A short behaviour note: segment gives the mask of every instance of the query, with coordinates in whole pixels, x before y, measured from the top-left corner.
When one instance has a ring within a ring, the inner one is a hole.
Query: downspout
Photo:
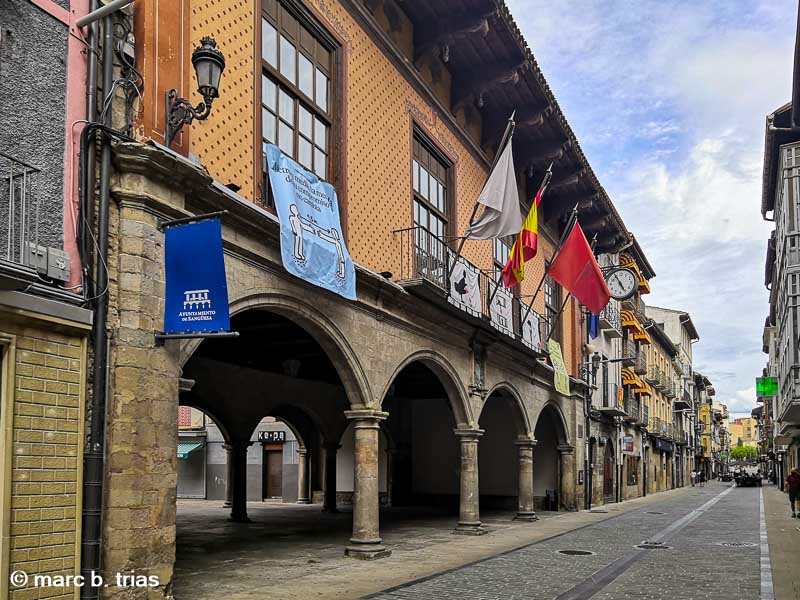
[[[104,463],[104,436],[108,372],[109,341],[106,326],[108,310],[108,274],[107,269],[111,155],[110,137],[104,133],[102,142],[99,185],[100,189],[97,244],[98,252],[96,268],[95,311],[93,326],[94,353],[91,426],[88,451],[85,458],[83,522],[81,546],[81,571],[87,582],[92,582],[91,573],[100,571],[101,561],[101,548]],[[108,15],[103,18],[103,93],[108,94],[112,90],[113,78],[113,38],[112,17]],[[99,588],[85,584],[81,589],[81,599],[94,600],[99,597]],[[110,112],[106,115],[104,125],[110,125]]]

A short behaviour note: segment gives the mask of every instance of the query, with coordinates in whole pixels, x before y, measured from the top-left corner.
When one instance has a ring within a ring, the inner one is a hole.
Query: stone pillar
[[[556,447],[560,454],[560,479],[559,502],[562,507],[568,511],[577,511],[576,498],[576,486],[574,446],[564,444]]]
[[[246,499],[247,493],[247,451],[252,442],[248,441],[233,441],[231,450],[233,467],[232,504],[231,514],[229,520],[235,522],[247,523],[251,522],[247,515]]]
[[[298,504],[309,504],[309,481],[308,474],[309,470],[308,465],[308,449],[304,447],[300,447],[298,450]]]
[[[345,554],[350,557],[369,560],[389,556],[392,552],[382,545],[379,528],[379,422],[387,417],[388,413],[369,410],[345,411],[346,417],[354,421],[354,476],[353,519],[351,545],[346,548]]]
[[[516,520],[531,521],[539,520],[534,509],[534,464],[533,466],[535,440],[526,439],[524,440],[517,440],[515,443],[518,450],[518,513],[515,518]]]
[[[225,443],[223,447],[226,453],[226,470],[225,493],[225,500],[223,504],[223,508],[231,508],[232,506],[234,470],[233,455],[233,445]]]
[[[479,516],[478,441],[484,430],[455,430],[455,434],[459,438],[461,459],[460,466],[460,503],[459,522],[452,533],[466,535],[481,535],[487,533],[486,529],[482,528]]]
[[[336,479],[337,457],[337,451],[341,446],[335,442],[328,442],[324,444],[325,456],[324,481],[323,512],[338,513],[336,499]]]

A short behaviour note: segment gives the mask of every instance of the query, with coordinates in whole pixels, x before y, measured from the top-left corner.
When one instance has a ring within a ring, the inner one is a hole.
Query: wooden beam
[[[536,163],[548,162],[556,162],[562,159],[571,146],[571,142],[568,140],[564,141],[558,140],[559,141],[541,142],[529,146],[529,150],[526,154],[528,161],[536,166]]]
[[[523,107],[516,111],[515,120],[515,127],[517,132],[534,130],[544,124],[547,118],[549,118],[553,111],[552,106],[540,107],[542,108],[528,107]],[[485,145],[498,141],[504,132],[507,122],[507,117],[501,118],[497,118],[486,124],[483,129],[482,140],[482,144]]]
[[[471,76],[467,79],[459,81],[454,81],[452,101],[454,111],[466,102],[473,102],[480,108],[484,106],[486,96],[496,87],[510,83],[515,85],[519,82],[524,63],[514,65],[498,64],[484,67],[477,65]]]
[[[434,52],[440,52],[444,63],[449,61],[450,46],[473,35],[478,34],[485,38],[491,28],[491,22],[497,17],[496,12],[492,12],[477,16],[473,14],[454,18],[450,20],[445,24],[439,21],[415,34],[415,64],[421,56]]]
[[[578,184],[581,180],[588,172],[584,167],[574,172],[561,177],[551,184],[551,188],[556,191]]]

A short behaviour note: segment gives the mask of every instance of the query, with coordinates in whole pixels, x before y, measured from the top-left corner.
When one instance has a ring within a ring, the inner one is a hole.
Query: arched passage
[[[388,501],[393,507],[404,507],[403,517],[428,516],[434,513],[459,514],[461,491],[461,441],[455,430],[462,431],[473,421],[462,385],[452,367],[446,360],[432,352],[421,352],[410,357],[398,368],[387,387],[380,409],[388,413],[384,426],[391,442],[385,465],[387,492],[391,492]]]
[[[511,385],[502,384],[495,387],[488,395],[482,406],[477,425],[484,431],[479,443],[479,485],[481,509],[517,510],[520,492],[520,460],[525,458],[520,450],[520,444],[526,441],[530,442],[532,437],[526,414],[518,393]]]
[[[560,408],[552,402],[545,405],[538,417],[534,431],[534,436],[537,442],[534,452],[534,492],[535,504],[539,509],[556,510],[570,491],[563,476],[564,449],[570,447],[566,422]]]

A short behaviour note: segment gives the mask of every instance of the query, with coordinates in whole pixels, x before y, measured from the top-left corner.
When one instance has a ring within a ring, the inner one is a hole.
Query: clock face
[[[638,284],[638,279],[634,271],[626,268],[621,268],[613,271],[607,275],[606,281],[612,297],[617,300],[624,300],[632,296],[636,291]]]

